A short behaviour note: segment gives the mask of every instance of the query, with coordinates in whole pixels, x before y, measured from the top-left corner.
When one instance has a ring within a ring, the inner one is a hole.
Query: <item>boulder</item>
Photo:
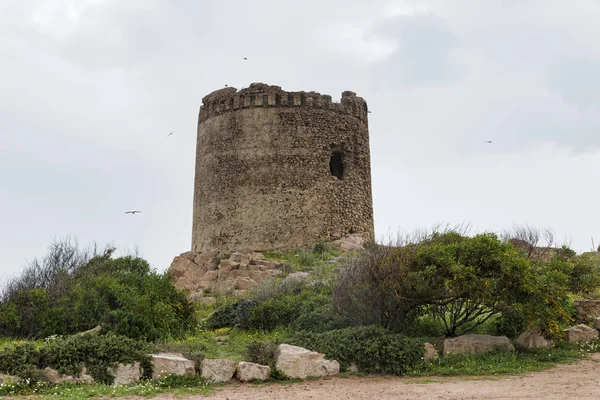
[[[257,285],[257,282],[248,277],[240,277],[235,280],[234,284],[236,289],[241,290],[245,290],[249,288]]]
[[[600,318],[598,317],[597,316],[594,320],[594,327],[596,330],[600,330]]]
[[[231,271],[234,270],[238,269],[240,264],[232,261],[230,260],[221,260],[219,265],[218,268],[218,279],[222,280],[226,278]]]
[[[199,265],[194,262],[188,252],[174,258],[169,268],[170,273],[175,287],[181,290],[196,290],[198,281],[205,275],[207,268]]]
[[[343,252],[355,252],[360,250],[363,248],[365,240],[361,235],[355,234],[350,235],[334,241],[331,244],[332,247],[337,250]]]
[[[136,362],[132,364],[119,364],[114,368],[108,368],[109,373],[114,376],[114,380],[113,385],[125,385],[139,382],[141,375],[141,367],[139,362]]]
[[[202,362],[202,372],[201,374],[202,378],[209,382],[218,383],[227,382],[231,380],[236,372],[238,364],[232,360],[222,359],[204,359]]]
[[[196,264],[208,270],[215,270],[220,262],[219,258],[220,252],[217,250],[212,250],[206,252],[200,253],[195,256],[193,260]]]
[[[541,333],[539,330],[532,330],[523,332],[517,339],[516,347],[520,349],[550,348],[554,346],[554,344],[551,340],[547,340]]]
[[[194,361],[187,359],[180,353],[160,353],[156,354],[150,354],[153,370],[152,375],[152,379],[159,379],[168,375],[191,376],[195,376],[195,366]]]
[[[435,360],[438,356],[435,348],[433,344],[429,343],[424,343],[424,353],[423,360],[429,362]]]
[[[582,324],[563,330],[566,334],[566,341],[570,343],[583,343],[592,341],[598,338],[599,334],[597,330],[583,324]]]
[[[91,383],[95,381],[87,372],[86,368],[84,367],[81,373],[78,377],[74,377],[69,375],[61,375],[57,370],[47,367],[42,370],[42,374],[50,383],[59,384],[64,382],[73,383]]]
[[[495,336],[474,334],[470,334],[444,340],[444,355],[455,354],[467,354],[482,353],[496,351],[514,351],[515,349],[506,336]]]
[[[237,252],[233,252],[229,258],[229,260],[235,263],[237,263],[242,267],[248,266],[250,264],[251,260],[251,255],[249,254],[244,254]]]
[[[269,366],[265,366],[258,364],[247,362],[240,362],[237,367],[236,376],[237,379],[244,382],[256,380],[263,381],[269,379],[270,375],[271,368]]]
[[[317,353],[304,348],[286,344],[282,344],[278,346],[276,353],[276,366],[277,370],[287,377],[304,379],[310,377],[319,377],[335,375],[339,374],[340,368],[340,364],[334,360],[326,360],[323,354]]]

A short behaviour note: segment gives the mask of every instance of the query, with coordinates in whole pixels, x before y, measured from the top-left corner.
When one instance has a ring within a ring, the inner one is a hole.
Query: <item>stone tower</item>
[[[254,83],[245,89],[227,88],[215,91],[203,98],[199,113],[194,194],[192,252],[200,252],[216,248],[226,250],[267,250],[295,248],[359,233],[366,240],[374,237],[367,107],[365,100],[348,91],[344,92],[339,103],[332,101],[330,96],[314,92],[287,92],[276,86]]]

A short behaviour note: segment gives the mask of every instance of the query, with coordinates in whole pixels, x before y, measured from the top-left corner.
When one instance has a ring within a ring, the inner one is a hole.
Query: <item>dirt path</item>
[[[337,378],[283,385],[279,384],[258,385],[248,384],[232,384],[224,386],[208,397],[194,396],[187,399],[228,400],[292,400],[315,399],[334,400],[351,399],[364,400],[409,399],[558,399],[597,399],[600,395],[600,354],[595,354],[589,359],[573,364],[561,365],[547,371],[500,378],[491,377],[477,379],[467,378],[408,378],[386,377],[362,378]],[[164,400],[172,398],[168,396],[159,396]]]

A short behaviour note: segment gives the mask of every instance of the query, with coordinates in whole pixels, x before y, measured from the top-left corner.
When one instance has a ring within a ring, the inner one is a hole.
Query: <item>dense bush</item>
[[[167,274],[160,274],[153,270],[144,259],[132,256],[112,258],[112,250],[90,258],[70,256],[66,262],[64,254],[76,254],[75,250],[67,252],[68,245],[51,247],[49,256],[42,263],[38,262],[24,272],[22,276],[12,281],[0,300],[0,335],[6,336],[35,338],[76,333],[90,329],[104,323],[104,328],[134,338],[153,340],[160,337],[181,335],[195,325],[193,306],[187,299],[184,293],[174,288]],[[72,263],[72,259],[77,259],[79,263]],[[66,263],[61,268],[60,262]]]
[[[471,331],[492,317],[503,313],[523,315],[528,324],[527,328],[539,328],[549,335],[558,335],[560,325],[570,322],[570,316],[567,308],[569,276],[559,268],[538,268],[538,264],[507,242],[502,242],[493,234],[481,234],[470,237],[454,232],[434,233],[399,246],[373,246],[344,268],[334,294],[334,309],[341,315],[349,316],[356,325],[378,324],[385,328],[400,331],[404,331],[419,314],[426,313],[434,317],[449,337]]]
[[[272,370],[274,370],[275,364],[275,356],[278,344],[272,341],[269,340],[265,341],[253,341],[248,344],[246,350],[245,359],[249,362],[256,363],[262,365],[266,365],[271,366]]]
[[[279,292],[270,297],[260,301],[256,299],[242,299],[222,307],[209,316],[206,322],[206,329],[232,328],[249,329],[270,331],[280,327],[291,327],[296,330],[309,329],[313,331],[325,331],[343,326],[343,320],[331,310],[331,298],[329,294],[323,293],[316,289],[307,288],[299,292]]]
[[[96,381],[108,384],[112,383],[114,377],[109,374],[108,368],[120,363],[128,364],[139,361],[148,372],[150,365],[145,343],[111,333],[104,335],[92,333],[83,335],[76,335],[64,338],[60,337],[48,338],[40,349],[29,343],[22,344],[7,348],[0,352],[0,372],[30,379],[32,383],[41,379],[40,370],[46,367],[50,367],[57,370],[62,374],[68,374],[74,376],[80,375],[84,366]]]
[[[309,348],[314,351],[324,353],[327,358],[337,360],[341,365],[342,369],[347,369],[353,362],[361,372],[372,373],[378,372],[396,375],[403,375],[421,361],[424,351],[422,340],[408,338],[400,334],[389,332],[379,326],[368,326],[366,327],[354,327],[320,333],[306,332],[299,332],[290,339],[291,343],[297,345]]]
[[[250,326],[250,316],[251,310],[255,303],[255,301],[247,299],[242,299],[233,303],[225,305],[220,308],[212,314],[209,317],[206,322],[206,328],[210,329],[229,328],[235,328],[248,329]]]

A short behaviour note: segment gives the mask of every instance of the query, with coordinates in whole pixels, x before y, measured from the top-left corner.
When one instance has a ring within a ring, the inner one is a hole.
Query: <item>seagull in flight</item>
[[[247,60],[246,56],[245,58],[244,56],[244,60]]]
[[[488,140],[487,143],[492,143],[492,141],[490,140]]]
[[[174,132],[170,132],[167,136],[168,137],[172,135],[173,133]]]
[[[133,215],[137,213],[141,213],[141,211],[137,210],[132,210],[130,211],[126,211],[125,214],[131,214]]]

